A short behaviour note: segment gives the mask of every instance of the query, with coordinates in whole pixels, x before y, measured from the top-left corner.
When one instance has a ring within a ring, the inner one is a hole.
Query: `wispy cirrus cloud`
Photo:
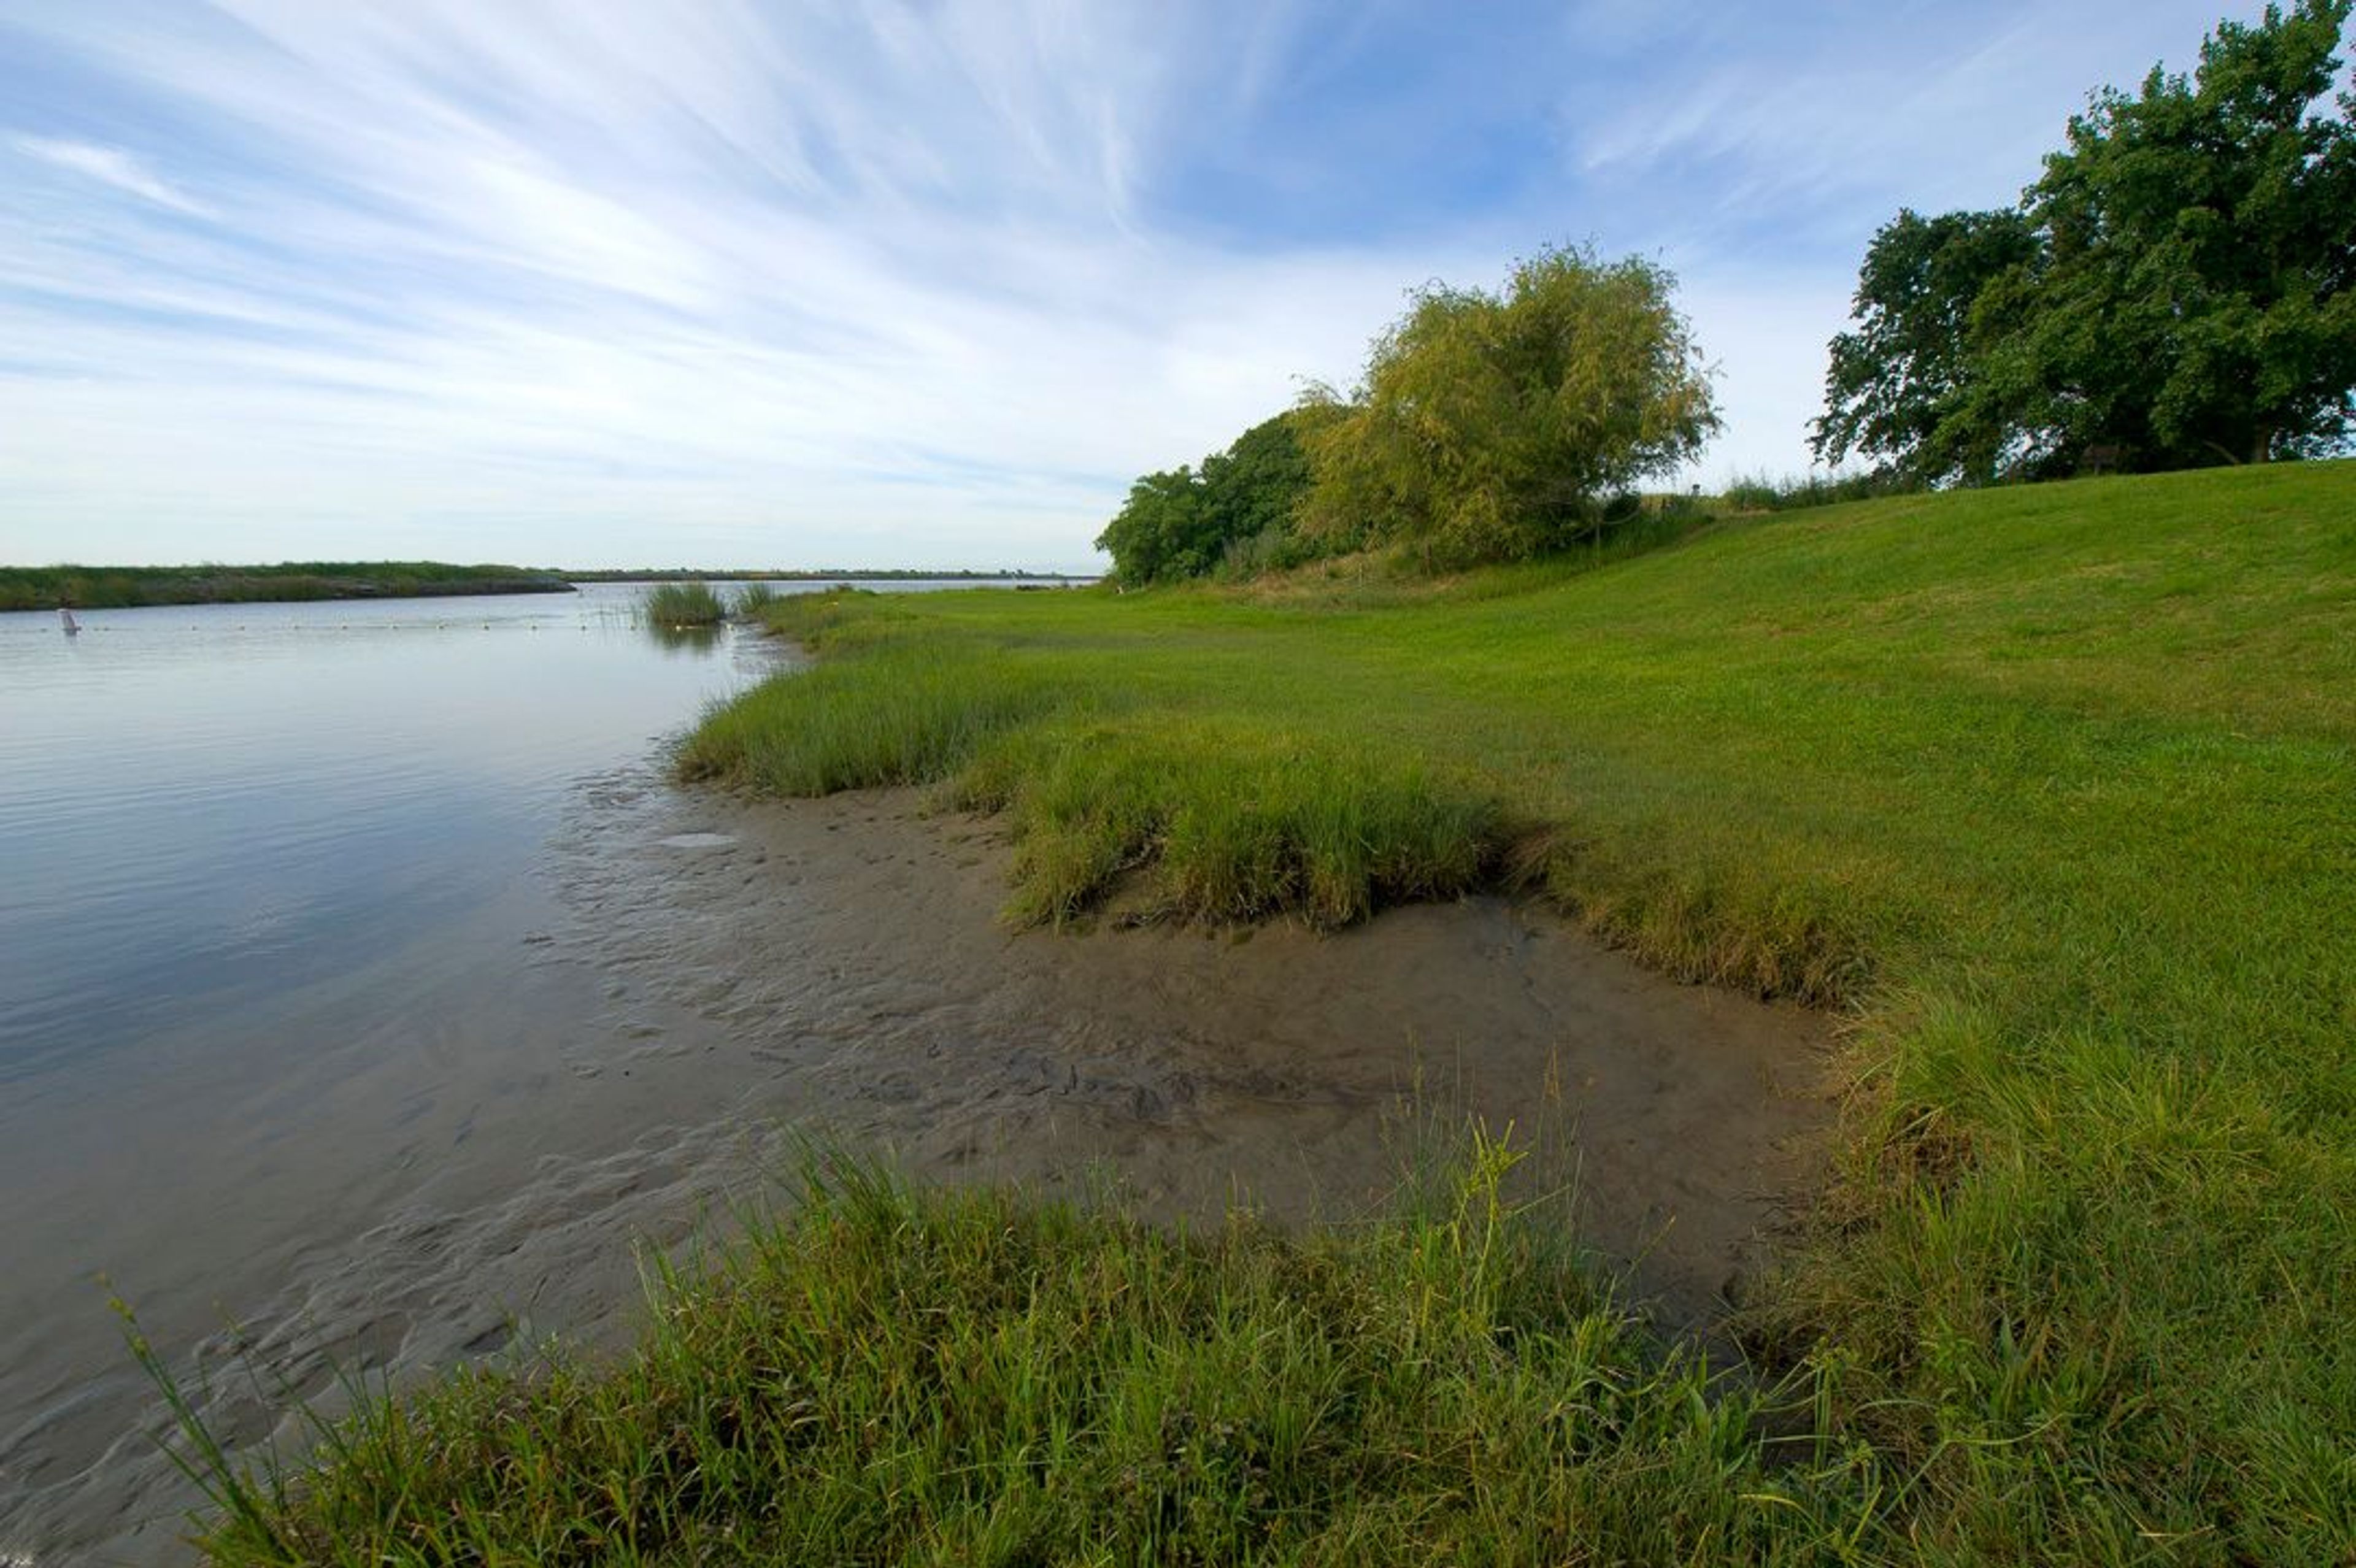
[[[2125,80],[2197,44],[2206,6],[2105,1],[2058,20],[2017,4],[1792,12],[1777,29],[1718,7],[1367,5],[1316,0],[1186,6],[1048,0],[819,7],[723,0],[652,6],[591,0],[0,2],[0,558],[204,558],[421,552],[587,564],[657,560],[1076,565],[1134,473],[1193,458],[1290,400],[1301,377],[1344,381],[1411,283],[1494,280],[1515,254],[1559,239],[1660,254],[1684,272],[1699,336],[1721,358],[1730,428],[1713,465],[1797,467],[1801,432],[1864,236],[1902,200],[1934,204],[2059,132],[2054,107],[2019,81]]]
[[[24,134],[11,139],[20,154],[84,176],[174,211],[199,217],[207,215],[207,208],[159,178],[140,158],[123,149],[72,140]]]

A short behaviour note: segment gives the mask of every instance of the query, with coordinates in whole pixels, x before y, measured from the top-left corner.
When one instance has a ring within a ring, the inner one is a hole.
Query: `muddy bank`
[[[1689,1327],[1713,1317],[1728,1280],[1754,1264],[1761,1237],[1815,1168],[1811,1136],[1825,1126],[1825,1019],[1798,1009],[1668,981],[1602,949],[1547,912],[1492,898],[1398,910],[1332,937],[1282,923],[1256,930],[1010,931],[1000,920],[1009,850],[990,821],[926,815],[915,792],[883,792],[782,805],[666,792],[645,796],[639,829],[586,857],[573,885],[605,965],[635,984],[718,1020],[778,1074],[772,1106],[888,1146],[919,1174],[1065,1182],[1093,1167],[1112,1172],[1149,1213],[1205,1217],[1242,1200],[1286,1221],[1355,1216],[1391,1189],[1400,1168],[1398,1111],[1410,1103],[1517,1129],[1566,1153],[1580,1193],[1586,1234],[1668,1323]]]
[[[1012,932],[999,922],[1007,850],[990,823],[925,816],[905,792],[778,806],[676,791],[643,768],[586,785],[547,853],[548,898],[448,941],[443,997],[387,993],[384,1034],[341,1042],[258,1104],[210,1106],[186,1083],[125,1140],[168,1172],[173,1143],[265,1125],[218,1174],[225,1199],[199,1234],[124,1219],[121,1247],[155,1265],[129,1281],[170,1347],[202,1342],[210,1417],[235,1440],[301,1441],[273,1389],[332,1399],[336,1368],[404,1381],[467,1358],[514,1353],[545,1333],[622,1344],[638,1300],[636,1246],[675,1249],[733,1202],[761,1194],[798,1125],[885,1147],[920,1176],[1119,1185],[1150,1214],[1209,1218],[1241,1201],[1285,1220],[1355,1215],[1391,1189],[1402,1157],[1398,1109],[1409,1100],[1546,1139],[1580,1185],[1585,1234],[1674,1325],[1702,1322],[1813,1166],[1826,1029],[1809,1014],[1661,980],[1537,912],[1492,900],[1394,912],[1333,938],[1280,925],[1257,931]],[[32,1549],[42,1561],[172,1563],[187,1490],[142,1432],[157,1422],[93,1299],[87,1321],[0,1329],[13,1360],[51,1355],[57,1376],[0,1444],[0,1557]]]

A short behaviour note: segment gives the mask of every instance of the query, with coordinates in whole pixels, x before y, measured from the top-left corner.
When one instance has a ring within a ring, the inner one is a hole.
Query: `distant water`
[[[655,763],[663,739],[776,665],[777,645],[749,632],[660,640],[636,622],[639,585],[596,584],[573,595],[82,611],[72,636],[53,612],[0,614],[0,1560],[27,1545],[11,1527],[119,1439],[126,1362],[95,1278],[113,1280],[180,1343],[252,1307],[252,1293],[379,1218],[464,1148],[489,1194],[528,1165],[599,995],[591,978],[534,959],[555,907],[546,846],[588,779]]]

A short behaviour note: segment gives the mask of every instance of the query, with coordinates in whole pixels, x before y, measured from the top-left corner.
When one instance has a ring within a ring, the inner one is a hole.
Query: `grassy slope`
[[[1497,819],[1571,907],[1672,968],[1856,1002],[1888,1110],[1862,1150],[1855,1230],[1827,1236],[1783,1296],[1787,1328],[1843,1365],[1846,1419],[1884,1447],[1931,1466],[1925,1518],[1994,1552],[2045,1509],[2074,1543],[2312,1526],[2308,1541],[2356,1542],[2356,1477],[2348,1450],[2356,1124],[2356,468],[2335,464],[1879,501],[1735,529],[1587,575],[1559,566],[1475,578],[1427,603],[1347,589],[1270,605],[1215,594],[1023,601],[984,595],[876,606],[843,640],[903,633],[961,671],[1002,669],[995,688],[1083,709],[993,740],[968,772],[1029,817],[1052,877],[1074,832],[1058,770],[1119,780],[1149,836],[1103,860],[1162,851],[1194,800],[1171,734],[1231,799],[1280,797],[1282,773],[1259,760],[1309,753],[1358,777],[1419,769],[1447,801],[1495,802]],[[779,722],[830,694],[781,687]],[[1067,881],[1030,890],[1029,908],[1055,908]]]
[[[1812,1463],[1775,1472],[1753,1451],[1702,1480],[1682,1461],[1694,1429],[1657,1439],[1665,1488],[1648,1505],[1742,1527],[1679,1539],[1679,1555],[1908,1556],[1937,1561],[2339,1562],[2356,1550],[2356,490],[2342,464],[1880,501],[1719,530],[1662,553],[1584,572],[1573,562],[1483,575],[1430,591],[1363,577],[1239,593],[958,595],[784,603],[776,613],[833,656],[713,716],[681,755],[684,772],[790,792],[934,777],[966,802],[1006,808],[1023,839],[1016,912],[1053,919],[1103,902],[1222,916],[1292,907],[1323,920],[1515,873],[1665,967],[1853,1007],[1862,1095],[1850,1165],[1815,1233],[1751,1324],[1762,1353],[1794,1359],[1811,1397]],[[1601,1531],[1597,1553],[1658,1556],[1632,1535]],[[1576,1444],[1510,1462],[1583,1464]],[[1509,1356],[1499,1378],[1542,1375]]]

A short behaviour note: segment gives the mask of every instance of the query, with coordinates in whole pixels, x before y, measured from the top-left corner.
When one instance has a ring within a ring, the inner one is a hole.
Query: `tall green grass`
[[[999,653],[969,657],[917,647],[884,650],[859,663],[826,664],[787,681],[773,680],[709,714],[676,753],[676,766],[681,777],[790,795],[815,795],[847,789],[938,781],[969,761],[985,740],[1055,704],[1058,688],[1020,670],[1018,661]]]
[[[1505,834],[1495,804],[1474,790],[1435,777],[1421,767],[1250,726],[1201,722],[1167,728],[1132,716],[1085,723],[1064,718],[998,740],[958,777],[948,798],[962,808],[1008,812],[1019,840],[1012,912],[1018,919],[1061,923],[1122,891],[1130,913],[1220,922],[1245,921],[1291,912],[1322,927],[1346,925],[1383,903],[1452,896],[1482,885],[1503,856]]]
[[[2356,467],[2327,464],[1875,500],[1728,524],[1601,570],[1561,560],[1419,586],[1338,566],[1253,590],[834,599],[787,618],[826,649],[830,688],[778,686],[736,744],[800,750],[805,707],[830,700],[896,731],[894,668],[921,660],[970,675],[975,710],[915,714],[907,727],[965,736],[919,770],[965,803],[1005,809],[1018,834],[1017,913],[1052,921],[1105,901],[1231,918],[1294,909],[1323,921],[1496,879],[1537,885],[1592,929],[1675,973],[1845,1007],[1853,1018],[1854,1136],[1811,1239],[1750,1310],[1754,1352],[1813,1379],[1815,1438],[1865,1456],[1916,1556],[1936,1561],[2340,1562],[2356,1551]]]
[[[1786,511],[1902,494],[1922,487],[1891,473],[1875,472],[1834,475],[1813,473],[1802,475],[1773,476],[1762,472],[1732,477],[1726,484],[1719,499],[1737,512]]]
[[[1476,1136],[1452,1179],[1397,1216],[1290,1240],[1239,1217],[1207,1232],[1173,1234],[1102,1207],[912,1189],[862,1166],[814,1171],[803,1198],[698,1272],[658,1271],[646,1340],[624,1364],[463,1373],[409,1403],[371,1404],[330,1435],[325,1469],[259,1479],[203,1544],[213,1563],[1201,1563],[1860,1562],[1891,1541],[1868,1477],[1848,1457],[1802,1445],[1772,1468],[1762,1459],[1763,1400],[1684,1354],[1650,1349],[1575,1267],[1555,1214],[1508,1198],[1512,1151]]]
[[[664,582],[648,591],[641,606],[647,622],[659,628],[676,630],[683,628],[717,625],[726,615],[726,605],[710,586],[701,582]]]

